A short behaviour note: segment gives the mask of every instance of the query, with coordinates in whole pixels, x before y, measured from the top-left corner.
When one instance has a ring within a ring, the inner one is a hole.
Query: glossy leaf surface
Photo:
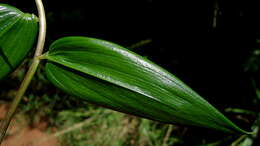
[[[37,17],[34,15],[24,13],[14,7],[3,4],[0,4],[0,80],[16,68],[23,60],[32,48],[33,45],[37,34],[38,25],[37,22]]]
[[[92,103],[123,112],[167,123],[174,123],[187,125],[191,125],[210,128],[228,132],[232,132],[245,133],[222,114],[201,97],[176,77],[170,73],[146,59],[118,45],[106,41],[84,37],[67,37],[55,41],[51,46],[49,52],[44,55],[44,58],[48,60],[46,67],[47,76],[52,83],[68,93],[86,100]]]

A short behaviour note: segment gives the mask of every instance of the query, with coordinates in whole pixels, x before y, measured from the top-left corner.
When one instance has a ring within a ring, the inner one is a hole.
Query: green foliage
[[[37,22],[37,18],[35,15],[31,14],[27,14],[22,12],[14,7],[3,4],[0,4],[0,68],[1,66],[0,73],[0,80],[12,71],[20,64],[21,64],[23,60],[30,51],[31,50],[35,40],[38,28]]]
[[[177,78],[165,70],[146,59],[118,45],[106,41],[84,37],[66,37],[56,41],[51,45],[50,50],[42,57],[48,60],[46,67],[47,76],[52,83],[68,93],[86,100],[93,103],[119,111],[167,123],[174,123],[199,126],[230,132],[247,133],[235,125],[201,97]]]
[[[216,109],[176,77],[165,70],[146,59],[118,45],[105,41],[91,38],[81,37],[67,37],[54,42],[46,54],[35,59],[33,61],[43,58],[48,60],[45,69],[48,77],[53,84],[72,95],[93,103],[119,111],[166,123],[198,126],[205,127],[227,132],[248,133],[242,130],[234,124]],[[38,70],[37,74],[38,78],[33,78],[33,82],[43,82],[48,85],[33,86],[33,90],[42,91],[40,94],[31,92],[24,98],[21,111],[33,115],[33,122],[39,122],[41,118],[46,119],[51,125],[63,130],[56,132],[55,136],[61,136],[62,141],[62,145],[78,146],[93,145],[97,145],[120,146],[124,145],[162,146],[188,143],[183,140],[182,134],[171,133],[178,131],[184,134],[186,130],[180,130],[180,126],[176,126],[163,124],[153,121],[123,114],[106,109],[92,106],[73,98],[67,98],[69,95],[60,94],[59,90],[54,89],[54,93],[48,93],[49,84],[42,72]],[[0,5],[0,80],[16,68],[30,51],[35,40],[37,29],[37,20],[36,16],[30,14],[26,14],[15,8],[1,3]],[[259,119],[252,127],[255,133],[251,137],[244,135],[238,138],[233,144],[252,145],[257,136],[259,129]],[[259,50],[255,50],[252,56],[246,64],[245,71],[257,72],[259,69]],[[257,112],[243,109],[233,108],[229,108],[225,111],[237,114],[248,114],[252,116],[259,115]],[[211,143],[205,139],[199,140],[203,145],[220,145],[234,137],[230,136],[224,139]],[[129,47],[134,48],[148,43],[152,40],[146,40]],[[260,93],[259,89],[255,87],[256,93],[256,106],[259,101]],[[12,91],[12,97],[16,92]],[[72,103],[77,100],[76,104]],[[4,93],[1,97],[5,97]]]

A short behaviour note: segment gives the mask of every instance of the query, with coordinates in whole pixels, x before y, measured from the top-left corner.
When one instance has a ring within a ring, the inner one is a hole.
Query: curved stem
[[[0,127],[0,146],[2,142],[11,120],[14,115],[17,108],[22,98],[36,71],[40,61],[38,58],[42,53],[45,41],[46,33],[46,20],[44,8],[41,0],[35,0],[37,7],[39,18],[39,32],[37,45],[33,60],[33,61],[21,84],[19,89],[15,97],[7,114],[6,114],[4,119]]]
[[[41,0],[35,0],[37,6],[39,18],[39,33],[37,46],[36,51],[34,57],[36,60],[38,56],[42,55],[43,50],[46,36],[46,18],[44,8]]]

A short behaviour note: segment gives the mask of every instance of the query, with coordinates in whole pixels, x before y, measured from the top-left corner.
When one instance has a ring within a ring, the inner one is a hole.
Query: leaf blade
[[[148,60],[118,45],[106,41],[84,37],[66,37],[56,41],[51,45],[50,50],[45,56],[48,61],[46,68],[47,76],[55,85],[69,93],[94,103],[104,106],[108,103],[109,108],[163,122],[170,123],[176,123],[188,125],[192,125],[211,128],[229,132],[235,132],[246,133],[234,124],[195,92],[176,77],[162,68]],[[90,94],[82,90],[95,91],[100,94],[100,97],[94,93]],[[102,83],[101,87],[92,88],[88,83],[94,86]],[[63,74],[63,78],[58,77]],[[78,91],[77,87],[81,88]],[[145,109],[142,104],[146,107]]]
[[[11,6],[3,4],[0,4],[0,79],[4,78],[7,75],[15,69],[23,60],[30,51],[31,50],[35,40],[37,33],[38,28],[37,23],[37,18],[35,15],[29,14],[24,13],[17,9]]]

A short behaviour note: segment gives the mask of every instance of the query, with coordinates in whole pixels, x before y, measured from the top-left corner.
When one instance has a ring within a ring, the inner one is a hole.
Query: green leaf
[[[23,60],[30,51],[31,50],[35,40],[37,33],[38,26],[37,21],[38,21],[36,16],[32,14],[30,14],[24,13],[17,9],[11,6],[3,4],[0,4],[0,79],[1,79],[14,70]]]
[[[227,132],[247,133],[234,124],[195,92],[176,77],[162,68],[148,60],[118,45],[102,40],[84,37],[65,37],[54,42],[51,46],[49,51],[42,57],[48,60],[45,70],[50,81],[55,85],[68,93],[86,100],[92,103],[113,109],[119,111],[167,123],[191,125],[210,128]]]

